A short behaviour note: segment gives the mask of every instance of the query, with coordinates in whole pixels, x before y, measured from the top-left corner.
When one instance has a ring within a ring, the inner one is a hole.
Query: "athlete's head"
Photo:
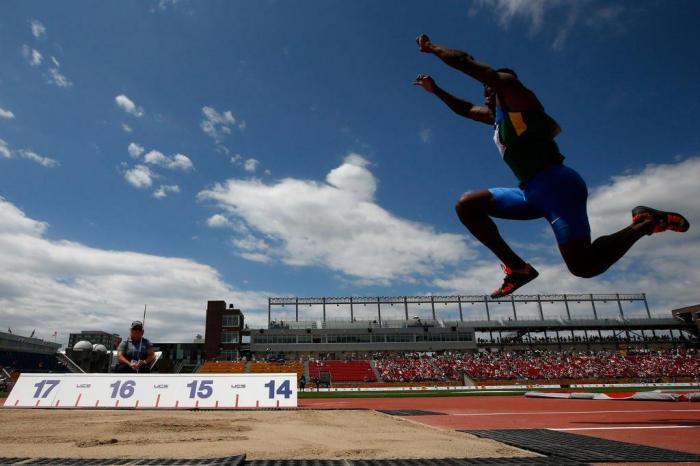
[[[496,92],[488,85],[484,84],[484,99],[485,105],[493,110],[496,104]],[[517,75],[515,71],[509,68],[500,68],[496,70],[499,74],[500,73],[510,74],[517,79]]]

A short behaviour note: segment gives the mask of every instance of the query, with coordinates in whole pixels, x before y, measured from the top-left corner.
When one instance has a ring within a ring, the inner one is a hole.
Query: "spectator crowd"
[[[653,382],[684,377],[697,378],[700,374],[700,356],[696,350],[676,351],[661,351],[628,353],[603,351],[597,352],[551,352],[547,351],[497,352],[433,355],[413,353],[391,358],[386,357],[375,361],[376,368],[385,382],[412,382],[461,380],[463,374],[475,381],[516,380],[522,381],[533,380],[590,379],[632,379],[645,382]]]

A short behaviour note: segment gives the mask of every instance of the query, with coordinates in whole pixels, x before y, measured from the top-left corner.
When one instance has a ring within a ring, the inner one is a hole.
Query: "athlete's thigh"
[[[564,166],[558,166],[547,170],[526,187],[524,192],[526,199],[538,209],[543,212],[545,217],[549,222],[559,245],[565,244],[577,240],[590,243],[590,227],[587,212],[587,188],[585,182],[574,170]]]
[[[538,209],[526,199],[522,190],[518,188],[502,188],[492,188],[488,190],[491,194],[492,198],[489,204],[489,209],[488,214],[493,217],[505,219],[522,220],[530,220],[544,217],[544,213]]]

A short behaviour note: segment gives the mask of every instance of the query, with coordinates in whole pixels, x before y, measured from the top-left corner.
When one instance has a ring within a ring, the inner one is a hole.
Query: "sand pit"
[[[372,411],[168,411],[26,410],[0,409],[0,448],[4,457],[125,458],[198,458],[230,456],[246,453],[248,459],[371,459],[416,458],[514,457],[535,456],[528,452],[489,440],[479,439],[459,432],[440,430]]]

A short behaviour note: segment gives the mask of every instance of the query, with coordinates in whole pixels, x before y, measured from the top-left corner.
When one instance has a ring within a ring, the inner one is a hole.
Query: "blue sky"
[[[410,84],[418,73],[430,74],[447,90],[480,104],[481,85],[418,50],[413,39],[422,31],[438,43],[468,51],[484,63],[514,68],[564,130],[557,139],[568,163],[583,175],[590,187],[589,210],[594,236],[614,231],[629,223],[629,210],[640,203],[683,212],[693,224],[699,223],[700,136],[695,127],[700,104],[695,83],[700,69],[692,46],[699,41],[696,25],[700,7],[696,2],[521,1],[511,0],[444,1],[426,7],[425,2],[253,1],[141,1],[113,2],[13,2],[0,5],[0,325],[27,333],[36,327],[39,336],[91,328],[122,332],[147,302],[153,316],[149,333],[156,339],[188,340],[202,329],[206,299],[222,299],[240,306],[256,325],[264,322],[268,296],[451,294],[486,294],[503,279],[496,259],[471,239],[454,214],[454,203],[464,191],[517,184],[493,146],[490,128],[455,116],[435,98]],[[668,234],[643,239],[630,255],[598,279],[584,280],[570,276],[563,266],[547,223],[543,221],[498,223],[504,235],[542,274],[522,293],[573,292],[647,292],[656,313],[697,302],[699,234]]]

